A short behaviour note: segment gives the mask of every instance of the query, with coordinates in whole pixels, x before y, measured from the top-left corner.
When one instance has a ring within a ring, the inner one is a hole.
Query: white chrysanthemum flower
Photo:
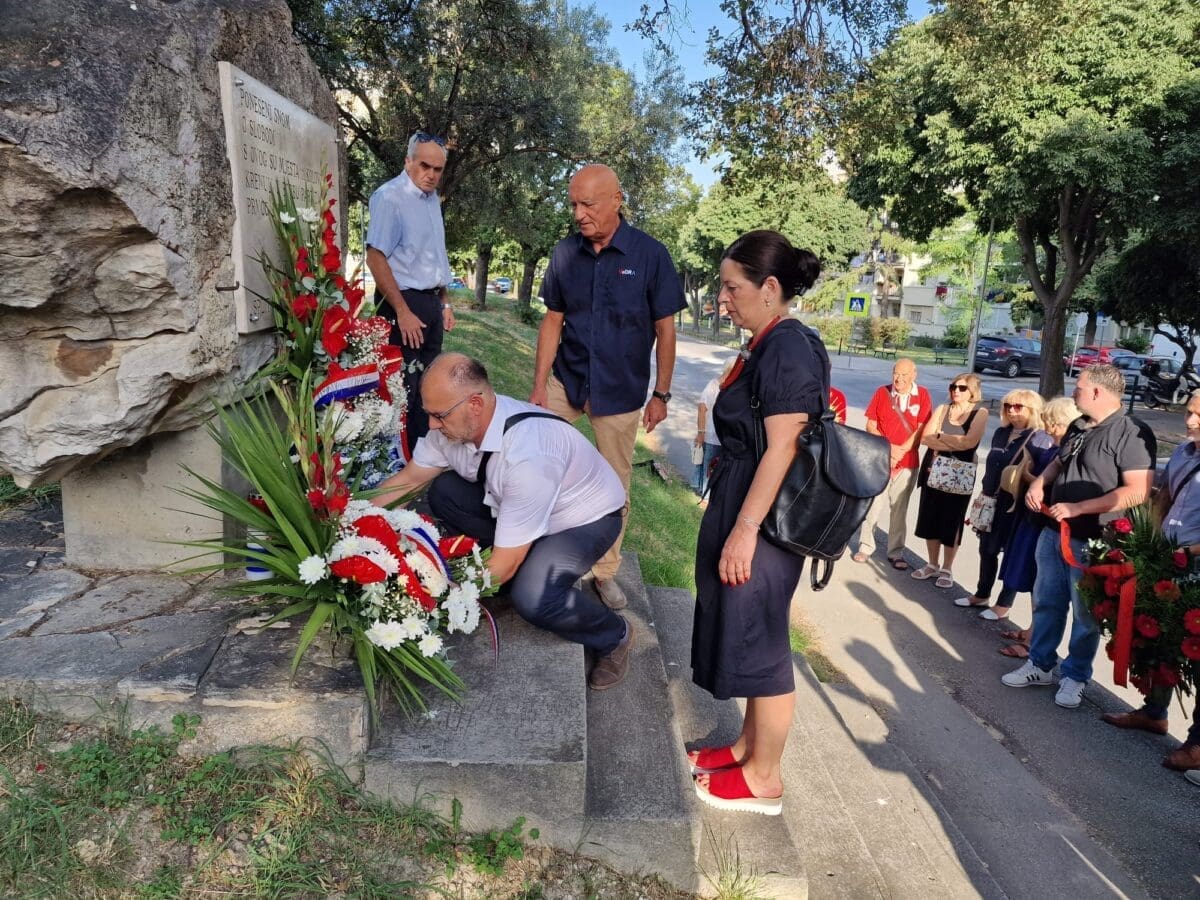
[[[356,411],[347,409],[341,404],[335,404],[330,414],[334,417],[334,429],[333,438],[336,444],[347,444],[355,440],[362,433],[365,423],[364,416]]]
[[[383,549],[378,552],[369,552],[365,554],[366,558],[381,568],[386,573],[391,577],[399,573],[399,562],[393,554],[385,549]]]
[[[411,531],[417,528],[428,527],[428,523],[417,513],[411,510],[402,508],[387,510],[384,514],[392,528],[401,532]]]
[[[410,614],[403,619],[400,623],[405,640],[415,639],[426,633],[426,625],[424,620],[420,617],[414,614]]]
[[[342,516],[342,522],[353,522],[362,517],[368,515],[378,515],[384,513],[379,507],[367,500],[356,499],[349,502],[345,511]]]
[[[436,634],[427,634],[419,640],[418,647],[423,656],[428,657],[432,657],[442,649],[442,638]]]
[[[371,643],[385,650],[395,649],[407,639],[402,624],[394,621],[375,622],[365,631],[365,635]]]
[[[356,534],[352,534],[343,537],[334,544],[329,557],[331,561],[335,561],[353,556],[379,554],[388,554],[387,550],[382,543],[372,538],[364,537]]]
[[[279,217],[280,221],[284,224],[292,224],[296,222],[296,218],[288,213],[283,211],[279,211]]]
[[[486,590],[492,586],[492,578],[490,570],[484,568],[482,580],[483,588]]]
[[[307,223],[314,224],[319,220],[319,215],[315,209],[308,207],[298,207],[297,212],[301,219]]]
[[[328,573],[327,565],[325,559],[318,555],[311,555],[298,564],[298,576],[301,582],[307,585],[313,585],[322,580]]]
[[[476,565],[481,568],[483,567],[483,559],[478,544],[476,544],[472,549],[472,557]]]

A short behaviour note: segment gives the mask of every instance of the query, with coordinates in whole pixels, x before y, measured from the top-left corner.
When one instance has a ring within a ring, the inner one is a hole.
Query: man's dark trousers
[[[558,533],[545,535],[533,542],[526,557],[510,582],[513,606],[521,617],[532,624],[604,655],[615,649],[624,635],[624,621],[591,594],[578,589],[575,584],[611,546],[620,530],[622,519],[618,509],[594,522]],[[486,548],[494,545],[495,521],[484,501],[484,484],[468,482],[455,472],[446,472],[436,477],[426,496],[434,516],[444,523],[446,532],[467,534]]]
[[[380,315],[392,324],[388,342],[402,349],[405,365],[405,384],[408,396],[407,415],[407,445],[411,454],[417,440],[428,433],[428,417],[421,401],[419,388],[423,372],[442,351],[443,335],[443,319],[441,289],[425,290],[406,289],[401,292],[407,306],[425,326],[422,332],[423,342],[419,348],[410,348],[404,344],[396,322],[396,312],[377,291],[375,297]]]

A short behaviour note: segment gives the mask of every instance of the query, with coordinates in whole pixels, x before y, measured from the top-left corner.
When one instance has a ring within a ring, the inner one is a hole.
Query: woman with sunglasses
[[[993,499],[996,505],[989,530],[978,531],[980,560],[979,579],[974,594],[954,599],[955,605],[963,608],[983,607],[982,617],[994,620],[1006,615],[1013,598],[1002,593],[995,612],[991,611],[989,599],[998,574],[1000,555],[1004,550],[1019,514],[1020,498],[1000,491],[1003,470],[1024,456],[1028,445],[1036,442],[1040,449],[1051,443],[1048,435],[1041,431],[1043,400],[1036,392],[1026,389],[1009,391],[1002,400],[1001,425],[993,434],[990,449],[985,461],[980,496]]]
[[[934,413],[920,443],[928,447],[917,478],[921,491],[915,535],[926,540],[928,555],[928,564],[912,572],[911,578],[925,580],[936,576],[935,584],[941,589],[953,587],[952,565],[961,541],[966,513],[972,494],[957,494],[930,487],[927,483],[934,457],[944,455],[972,463],[986,428],[987,410],[978,406],[981,396],[981,380],[972,373],[963,373],[952,379],[949,389],[949,402],[941,405]]]
[[[1037,542],[1045,521],[1041,515],[1026,508],[1022,496],[1018,496],[1016,517],[1012,532],[1004,551],[999,577],[1003,587],[993,608],[984,610],[979,614],[985,619],[998,620],[1007,618],[1017,594],[1032,591],[1037,572],[1035,553]],[[1071,397],[1060,397],[1045,404],[1041,414],[1043,431],[1035,433],[1023,453],[1022,488],[1027,487],[1049,464],[1057,455],[1060,443],[1070,424],[1082,415]],[[1027,659],[1031,628],[1003,633],[1005,638],[1014,642],[1001,648],[1000,654],[1016,658]]]

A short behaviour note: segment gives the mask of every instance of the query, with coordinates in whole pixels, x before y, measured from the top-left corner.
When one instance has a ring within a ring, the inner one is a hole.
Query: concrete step
[[[758,895],[779,898],[803,898],[809,895],[810,850],[786,812],[795,792],[789,782],[784,816],[774,817],[721,812],[705,805],[689,793],[691,810],[702,831],[697,864],[709,890],[722,872],[737,869],[756,878]],[[666,671],[673,715],[681,740],[675,753],[683,760],[683,748],[726,745],[736,738],[741,728],[742,712],[735,700],[718,701],[691,682],[690,658],[694,598],[687,590],[652,587],[648,592]],[[817,822],[812,827],[823,828],[825,822]]]
[[[613,859],[623,867],[658,872],[682,887],[696,888],[696,848],[701,834],[691,798],[690,778],[683,758],[681,737],[673,717],[667,678],[654,617],[636,554],[625,553],[617,579],[630,604],[622,612],[636,632],[629,673],[624,683],[605,692],[588,691],[587,706],[588,757],[586,811],[588,831],[584,852]]]
[[[795,802],[785,805],[784,815],[808,853],[815,897],[924,897],[928,898],[999,897],[1005,896],[935,798],[923,788],[923,778],[905,755],[887,740],[887,728],[867,702],[849,684],[822,685],[802,656],[796,655],[797,711],[784,760],[784,781]]]
[[[427,691],[428,713],[410,719],[393,707],[385,709],[375,730],[364,762],[364,786],[371,792],[403,803],[426,802],[445,813],[454,797],[462,801],[465,826],[474,829],[506,828],[523,815],[528,827],[537,827],[548,842],[569,847],[584,837],[587,726],[583,648],[528,625],[509,608],[496,614],[500,638],[499,659],[495,659],[486,620],[475,632],[454,641],[451,652],[456,670],[467,686],[461,704]]]

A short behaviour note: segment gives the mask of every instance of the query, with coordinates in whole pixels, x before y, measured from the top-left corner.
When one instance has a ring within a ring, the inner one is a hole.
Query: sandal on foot
[[[868,563],[869,557],[865,553],[859,552],[855,552],[852,556],[852,561],[859,563]]]
[[[904,559],[889,557],[888,561],[892,568],[899,571],[907,570],[910,568],[908,563]]]
[[[705,789],[697,782],[694,787],[697,795],[704,803],[719,809],[742,812],[751,812],[774,816],[782,813],[782,797],[770,798],[761,798],[754,795],[747,784],[742,769],[737,767],[710,774],[709,789]]]
[[[1029,643],[1031,636],[1031,629],[1021,629],[1017,630],[1011,630],[1002,632],[1001,637],[1006,640],[1013,641],[1025,645]]]
[[[712,748],[702,748],[696,751],[694,759],[689,757],[688,761],[692,775],[711,774],[738,766],[739,762],[734,757],[731,746]]]
[[[952,574],[948,570],[942,569],[939,572],[935,582],[936,587],[946,589],[953,587],[954,581]]]
[[[1016,643],[1001,647],[998,652],[1001,654],[1011,658],[1024,659],[1028,659],[1028,648],[1022,644]]]
[[[999,607],[990,607],[982,610],[979,614],[979,618],[989,621],[1000,621],[1007,618],[1008,614],[1007,608]],[[997,608],[1003,612],[996,612]]]
[[[917,580],[926,580],[938,574],[938,570],[936,566],[926,565],[910,572],[910,577]]]

